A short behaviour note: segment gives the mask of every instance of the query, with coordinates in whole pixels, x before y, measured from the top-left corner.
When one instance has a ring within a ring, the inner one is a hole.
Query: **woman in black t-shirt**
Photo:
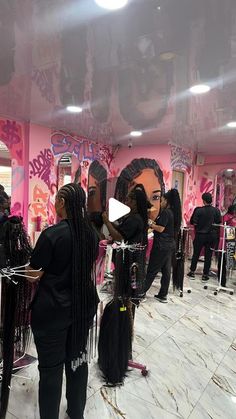
[[[32,304],[32,318],[31,323],[38,355],[40,379],[39,386],[39,406],[41,419],[58,419],[62,387],[63,369],[65,364],[66,380],[67,413],[71,419],[82,419],[86,401],[86,396],[88,372],[87,360],[88,356],[87,344],[89,329],[93,323],[93,319],[96,312],[98,301],[95,285],[95,277],[94,266],[97,254],[97,239],[86,214],[86,198],[83,190],[78,184],[67,184],[60,189],[56,198],[55,206],[58,217],[62,219],[60,223],[43,231],[37,243],[32,255],[29,269],[42,269],[37,291]],[[38,281],[35,277],[31,282]],[[93,346],[90,340],[91,351]]]
[[[180,228],[182,215],[181,214],[181,204],[178,191],[176,189],[172,189],[161,197],[161,212],[155,222],[149,219],[149,226],[154,230],[154,236],[153,245],[150,256],[146,279],[145,292],[147,292],[151,286],[158,272],[162,272],[161,285],[159,293],[154,297],[160,301],[160,302],[167,303],[167,297],[171,274],[172,259],[176,248],[176,242]]]

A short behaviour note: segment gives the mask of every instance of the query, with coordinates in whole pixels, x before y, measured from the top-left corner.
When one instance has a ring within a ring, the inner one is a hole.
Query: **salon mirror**
[[[221,171],[217,174],[216,183],[216,207],[218,207],[222,214],[226,213],[229,206],[236,202],[236,170],[235,170],[231,168],[228,168]]]
[[[58,163],[58,190],[63,186],[69,183],[71,183],[72,179],[72,159],[70,154],[64,154],[60,159]]]

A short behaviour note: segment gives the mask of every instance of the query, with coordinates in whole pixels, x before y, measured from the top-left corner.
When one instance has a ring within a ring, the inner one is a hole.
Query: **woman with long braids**
[[[97,247],[96,236],[87,216],[86,207],[86,197],[82,188],[76,184],[69,184],[62,187],[57,194],[55,205],[57,214],[62,221],[56,225],[44,230],[40,236],[32,255],[29,269],[41,269],[37,292],[32,305],[32,318],[31,323],[38,355],[40,380],[39,385],[39,406],[41,419],[58,419],[62,387],[63,369],[65,364],[66,380],[67,413],[70,419],[82,419],[85,407],[88,372],[87,362],[93,350],[91,331],[89,337],[89,330],[93,324],[93,319],[96,313],[98,300],[95,284],[95,262],[97,254]]]
[[[160,214],[155,221],[149,220],[149,225],[153,230],[154,234],[153,245],[151,252],[148,266],[145,286],[144,290],[145,294],[151,286],[158,272],[162,272],[161,287],[158,294],[154,298],[163,303],[167,303],[167,296],[169,288],[171,273],[171,268],[175,250],[176,250],[176,243],[181,225],[182,216],[181,203],[178,191],[175,189],[171,189],[161,197],[161,210]]]
[[[138,244],[141,246],[136,250],[132,251],[126,248],[115,252],[115,277],[114,298],[106,305],[101,322],[99,342],[99,366],[107,382],[113,385],[119,384],[123,382],[128,366],[128,362],[132,357],[132,333],[135,305],[138,305],[143,283],[145,278],[145,266],[147,239],[148,203],[145,191],[142,185],[138,185],[127,194],[126,204],[130,207],[131,211],[127,216],[123,218],[119,226],[116,226],[109,221],[106,213],[103,214],[103,219],[113,240],[119,242],[124,241],[127,245]]]

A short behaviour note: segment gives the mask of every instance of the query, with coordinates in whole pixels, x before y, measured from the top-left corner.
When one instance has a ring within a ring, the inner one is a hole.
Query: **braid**
[[[135,201],[136,199],[137,211],[138,213],[141,217],[143,221],[144,225],[143,240],[143,244],[147,245],[147,241],[148,241],[147,237],[148,225],[148,212],[149,204],[145,190],[142,184],[137,184],[131,192],[131,194],[133,194]]]
[[[166,193],[165,192],[164,197],[167,201],[173,213],[174,217],[174,224],[175,234],[178,235],[181,226],[182,220],[182,209],[181,202],[178,190],[176,189],[171,189]]]
[[[73,322],[72,333],[72,359],[77,359],[81,354],[86,352],[89,324],[91,320],[89,312],[95,312],[92,306],[96,304],[96,294],[90,292],[96,284],[95,281],[94,264],[96,257],[96,247],[95,236],[86,212],[86,195],[82,188],[77,184],[68,184],[61,188],[58,195],[64,199],[68,223],[71,231],[72,241],[72,318]]]

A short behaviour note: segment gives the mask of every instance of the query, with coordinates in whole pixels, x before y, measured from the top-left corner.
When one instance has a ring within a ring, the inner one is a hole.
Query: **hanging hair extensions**
[[[1,311],[2,350],[3,369],[2,373],[0,413],[0,419],[5,419],[8,404],[9,394],[13,364],[14,359],[21,357],[25,352],[31,334],[30,329],[29,306],[32,294],[32,287],[28,282],[23,279],[15,279],[16,284],[4,278],[2,280]],[[22,219],[18,217],[10,217],[1,227],[1,235],[2,239],[1,248],[1,268],[6,267],[13,267],[25,265],[29,260],[31,249],[28,238],[23,226]]]
[[[177,249],[175,257],[173,259],[172,267],[173,269],[172,274],[173,284],[173,288],[178,290],[183,291],[184,272],[185,252],[186,246],[187,230],[183,229],[179,231],[178,237],[176,245],[177,245]]]
[[[176,189],[170,189],[170,190],[163,195],[163,196],[167,201],[171,210],[172,210],[174,217],[174,224],[175,238],[177,241],[177,239],[180,229],[182,221],[182,209],[181,202],[178,190]]]
[[[133,306],[138,303],[138,295],[142,293],[142,288],[145,277],[145,260],[147,240],[147,226],[148,216],[147,212],[148,204],[146,194],[142,185],[136,185],[128,194],[129,198],[135,202],[134,208],[128,217],[124,221],[128,230],[132,227],[133,222],[132,218],[135,217],[137,227],[132,236],[128,240],[128,245],[140,245],[136,248],[131,249],[128,247],[115,251],[115,275],[114,296],[111,302],[106,305],[101,323],[98,350],[99,356],[98,363],[107,384],[116,385],[122,384],[126,375],[128,366],[128,362],[132,357],[132,337],[134,313]]]
[[[94,317],[97,311],[97,306],[99,301],[96,288],[95,264],[97,253],[97,244],[94,232],[87,215],[86,206],[86,195],[82,188],[77,184],[70,183],[64,186],[58,191],[58,197],[64,199],[67,218],[70,227],[72,239],[72,332],[71,353],[72,369],[75,369],[85,361],[87,361],[93,354],[94,349],[93,322]],[[89,330],[91,327],[91,333],[88,341]]]

